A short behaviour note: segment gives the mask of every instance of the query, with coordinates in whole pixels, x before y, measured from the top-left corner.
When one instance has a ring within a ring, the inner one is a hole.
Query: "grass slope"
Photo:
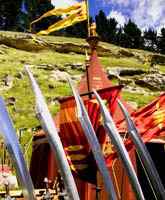
[[[83,72],[78,70],[74,70],[68,69],[63,66],[67,63],[83,63],[85,60],[85,55],[81,54],[73,53],[59,53],[51,49],[46,49],[38,51],[28,51],[15,48],[1,44],[0,47],[0,95],[4,97],[4,99],[8,101],[9,98],[14,97],[16,98],[15,106],[11,105],[8,105],[8,109],[14,122],[14,124],[17,130],[22,127],[29,128],[35,127],[40,124],[35,117],[34,106],[34,97],[28,81],[27,77],[24,73],[24,64],[30,64],[35,75],[46,99],[48,103],[50,110],[54,116],[58,109],[58,104],[52,102],[56,97],[68,95],[70,94],[70,90],[67,84],[62,82],[58,82],[54,81],[51,77],[52,71],[48,70],[41,69],[41,65],[50,65],[55,71],[57,68],[57,66],[62,70],[66,71],[71,74],[82,74]],[[139,57],[144,57],[151,53],[147,52],[138,50],[126,50],[139,56],[126,57],[128,56],[118,56],[119,50],[124,49],[110,44],[102,43],[99,45],[110,50],[112,55],[113,56],[102,56],[100,59],[102,64],[105,69],[109,67],[131,67],[142,68],[148,71],[149,65],[147,65],[140,60]],[[85,40],[74,38],[56,37],[51,36],[43,37],[40,38],[50,44],[59,43],[65,43],[69,42],[78,45],[87,45]],[[128,92],[124,92],[123,96],[125,100],[129,100],[137,102],[140,107],[153,99],[159,93],[155,93],[155,95],[147,95],[143,98],[139,98],[142,96],[139,94],[132,94]],[[14,77],[13,86],[5,90],[3,80],[6,75],[10,75]],[[23,78],[18,78],[20,73],[23,73]],[[165,67],[161,65],[160,69],[164,71]],[[49,87],[50,83],[54,87]],[[15,33],[9,33],[10,36]],[[113,83],[116,83],[115,79]]]

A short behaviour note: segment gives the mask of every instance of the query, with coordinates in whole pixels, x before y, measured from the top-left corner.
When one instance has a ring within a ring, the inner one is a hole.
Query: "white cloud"
[[[74,0],[51,0],[52,4],[57,8],[66,7],[70,6],[76,3],[78,1]]]
[[[130,4],[130,0],[102,0],[102,1],[103,3],[103,5],[112,4],[116,4],[126,7]],[[101,0],[97,0],[98,2],[101,1]]]
[[[151,16],[152,16],[154,22],[156,22],[161,17],[163,13],[163,9],[165,8],[165,4],[164,0],[151,0],[149,6],[147,10],[148,10],[147,14]]]
[[[134,9],[131,15],[133,20],[140,26],[143,30],[148,28],[150,27],[155,28],[159,28],[157,27],[163,26],[165,14],[165,1],[163,0],[139,0],[138,6]]]
[[[127,7],[130,3],[130,1],[128,0],[107,0],[108,3],[108,1],[114,4],[115,3],[119,5],[121,5]]]
[[[118,22],[120,26],[123,26],[126,22],[127,20],[125,16],[123,15],[121,14],[123,13],[113,10],[112,10],[108,16],[108,18],[115,18],[117,22]]]
[[[163,19],[161,20],[159,25],[157,27],[157,31],[159,35],[161,33],[161,29],[164,28],[165,28],[165,18],[161,18]]]
[[[112,10],[111,14],[108,15],[115,18],[116,18],[119,23],[121,24],[126,21],[126,19],[130,18],[143,30],[150,28],[154,28],[158,30],[159,31],[161,27],[165,27],[165,0],[95,0],[97,1],[97,5],[98,7],[102,7],[106,9]]]

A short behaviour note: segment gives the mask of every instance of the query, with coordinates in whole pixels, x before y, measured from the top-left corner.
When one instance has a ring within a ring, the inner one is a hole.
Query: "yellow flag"
[[[35,20],[31,23],[31,25],[37,22],[46,17],[54,15],[59,16],[64,14],[68,16],[67,17],[61,20],[50,26],[49,26],[47,30],[43,30],[36,34],[40,35],[45,34],[50,34],[48,33],[53,32],[67,27],[75,24],[79,22],[83,21],[87,19],[87,10],[85,1],[82,1],[84,2],[74,4],[74,5],[67,8],[65,8],[53,9],[44,14],[39,18]]]

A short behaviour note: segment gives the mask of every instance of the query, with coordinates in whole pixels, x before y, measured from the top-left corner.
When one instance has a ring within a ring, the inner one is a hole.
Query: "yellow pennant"
[[[57,22],[50,26],[49,26],[47,30],[43,30],[37,33],[39,35],[46,35],[52,32],[57,31],[63,28],[65,28],[69,26],[73,25],[79,22],[83,21],[87,19],[87,10],[85,1],[82,1],[84,2],[74,4],[74,5],[67,8],[65,8],[53,9],[47,12],[37,19],[33,21],[30,25],[30,30],[32,25],[33,24],[37,22],[46,17],[53,16],[53,15],[57,16],[66,15],[67,17]]]
[[[154,124],[160,128],[161,130],[165,124],[165,109],[163,109],[161,108],[159,103],[157,103],[156,106],[156,110],[153,115],[154,115]]]
[[[83,154],[71,154],[73,155],[68,155],[67,158],[68,160],[75,161],[80,161],[86,159],[87,155]]]
[[[65,150],[71,152],[82,150],[84,147],[81,145],[73,145],[71,146],[65,147]]]
[[[88,165],[86,164],[76,164],[74,165],[70,165],[70,167],[73,171],[80,170],[84,170],[88,168]]]

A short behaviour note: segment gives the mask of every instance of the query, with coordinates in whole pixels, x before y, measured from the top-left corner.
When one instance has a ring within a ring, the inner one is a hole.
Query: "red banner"
[[[74,97],[69,97],[60,101],[61,106],[60,113],[60,137],[64,146],[71,169],[82,179],[95,184],[96,178],[96,166],[89,146],[80,123],[78,120],[76,110],[76,106],[75,102]],[[100,144],[103,144],[105,140],[105,132],[102,126],[102,122],[100,112],[99,104],[95,98],[88,99],[84,95],[83,99],[90,118],[91,122],[98,137]],[[116,99],[121,89],[121,86],[115,86],[117,87],[112,87],[105,89],[99,90],[98,92],[103,100],[105,100],[106,104],[108,107],[111,113],[113,113],[115,108],[117,104]]]
[[[148,142],[155,137],[160,136],[165,136],[165,93],[164,93],[148,105],[142,108],[141,108],[137,111],[132,113],[131,117],[133,120],[136,126],[136,127],[142,138],[143,142]],[[123,133],[127,132],[126,124],[125,120],[117,123],[117,125],[119,132],[123,132]],[[111,165],[113,160],[117,157],[116,153],[110,153],[112,154],[108,155],[106,160],[108,165]],[[132,149],[134,146],[131,140],[130,139],[126,139],[125,144],[128,150]]]

